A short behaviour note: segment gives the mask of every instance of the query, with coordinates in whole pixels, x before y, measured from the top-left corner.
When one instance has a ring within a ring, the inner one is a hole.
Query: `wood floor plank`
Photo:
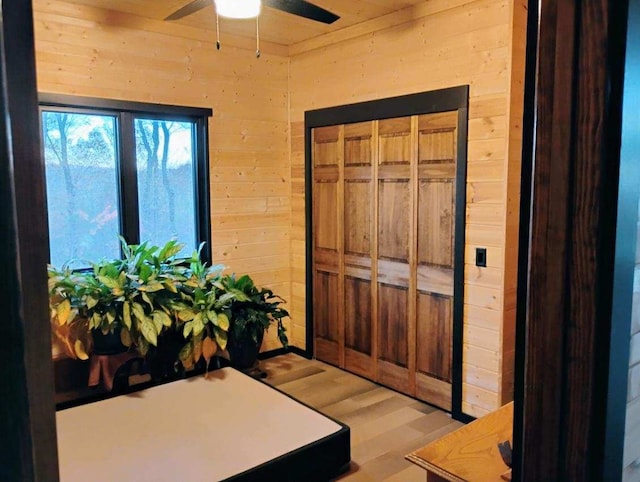
[[[390,430],[352,446],[352,458],[357,461],[361,466],[390,451],[391,449],[400,445],[404,445],[421,438],[422,433],[406,426],[402,426],[397,428]]]
[[[410,466],[405,468],[402,470],[385,479],[385,482],[425,482],[425,470],[411,463]]]
[[[375,420],[386,414],[408,406],[407,402],[401,398],[392,395],[391,397],[381,401],[357,410],[349,414],[344,414],[344,423],[349,424],[356,425],[362,422],[362,421]]]
[[[409,423],[423,416],[420,412],[407,407],[405,407],[394,412],[386,414],[374,420],[369,420],[365,423],[356,426],[352,426],[352,444],[356,445],[360,443],[371,439],[377,436],[400,427],[410,427]],[[350,424],[345,421],[344,423]]]
[[[297,399],[350,426],[352,435],[352,462],[350,470],[338,478],[342,482],[421,482],[425,480],[425,472],[404,459],[405,455],[440,437],[460,427],[461,423],[453,421],[448,414],[438,409],[317,360],[309,360],[294,354],[290,353],[262,361],[260,366],[268,375],[265,381]]]

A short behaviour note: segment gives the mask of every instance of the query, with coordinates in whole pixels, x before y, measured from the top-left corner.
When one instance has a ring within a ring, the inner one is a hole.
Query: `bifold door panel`
[[[455,223],[457,188],[457,174],[458,111],[451,111],[315,128],[311,129],[313,294],[314,348],[318,358],[449,410],[451,406]]]

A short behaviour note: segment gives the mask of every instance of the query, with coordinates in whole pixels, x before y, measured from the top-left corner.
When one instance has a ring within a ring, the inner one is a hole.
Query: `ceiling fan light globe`
[[[261,0],[214,0],[217,14],[224,17],[239,19],[255,18],[259,15],[261,8]]]

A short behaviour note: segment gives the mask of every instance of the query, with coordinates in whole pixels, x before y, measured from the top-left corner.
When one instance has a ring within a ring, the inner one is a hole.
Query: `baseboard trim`
[[[259,360],[263,360],[271,358],[289,353],[293,353],[297,355],[301,356],[307,359],[311,359],[312,357],[310,353],[305,350],[295,346],[290,346],[286,348],[280,348],[259,353],[258,358]]]
[[[308,351],[304,349],[295,346],[291,346],[290,348],[289,346],[289,351],[293,353],[303,357],[307,359],[312,359],[312,354]]]

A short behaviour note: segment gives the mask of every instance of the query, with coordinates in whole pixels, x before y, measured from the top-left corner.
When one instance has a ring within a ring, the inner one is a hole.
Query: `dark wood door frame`
[[[539,27],[536,44],[529,44],[526,132],[535,133],[524,145],[524,171],[533,172],[532,184],[523,183],[523,228],[519,288],[514,444],[516,481],[566,481],[614,480],[604,470],[608,391],[610,346],[613,275],[621,125],[621,107],[627,4],[625,0],[534,0],[529,2],[530,31]],[[530,218],[527,195],[531,191],[533,199]],[[539,26],[534,17],[540,11]]]
[[[44,168],[40,154],[32,11],[31,2],[26,0],[2,0],[0,16],[0,71],[2,76],[0,98],[0,262],[2,269],[0,280],[3,310],[0,319],[0,431],[3,441],[0,453],[0,480],[15,481],[58,481],[53,372],[47,299],[46,265],[48,257],[48,236],[44,186]]]
[[[312,189],[313,185],[312,172],[312,129],[318,127],[449,111],[458,110],[456,183],[457,183],[455,206],[466,206],[466,189],[460,187],[466,185],[468,114],[469,85],[463,85],[449,88],[371,101],[314,110],[305,112],[305,226],[306,250],[306,354],[313,357],[314,335],[313,310],[313,208]],[[456,209],[455,221],[453,321],[452,340],[452,417],[467,422],[475,419],[462,411],[462,382],[464,282],[465,209]]]

